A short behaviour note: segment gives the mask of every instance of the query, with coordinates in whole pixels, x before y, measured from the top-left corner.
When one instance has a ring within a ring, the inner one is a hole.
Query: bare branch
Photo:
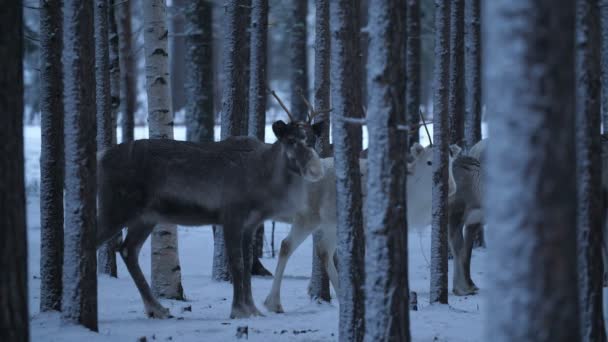
[[[293,115],[291,113],[278,96],[275,92],[275,91],[269,88],[268,89],[276,100],[277,100],[280,105],[287,114],[291,122],[295,122]]]
[[[433,146],[432,139],[427,126],[425,119],[421,110],[419,108],[419,114],[421,118],[423,124],[426,132],[429,139],[429,143],[431,147]]]
[[[333,117],[333,118],[350,124],[359,125],[364,126],[362,125],[367,125],[366,120],[366,118],[361,118],[347,117],[335,114]]]

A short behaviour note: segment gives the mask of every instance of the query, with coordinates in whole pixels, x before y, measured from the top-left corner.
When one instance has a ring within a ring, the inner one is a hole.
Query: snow
[[[179,256],[182,268],[182,280],[187,301],[162,300],[176,318],[165,320],[147,319],[144,313],[142,302],[122,260],[118,258],[118,280],[100,275],[98,281],[99,333],[93,333],[81,327],[66,325],[61,322],[59,314],[39,313],[40,293],[39,267],[40,247],[39,208],[37,191],[31,185],[37,182],[39,173],[40,127],[28,125],[25,129],[26,176],[28,187],[28,209],[29,295],[32,341],[134,341],[145,335],[148,340],[199,341],[222,341],[235,339],[237,327],[248,326],[250,341],[336,341],[338,336],[338,305],[335,300],[330,304],[318,304],[310,302],[307,293],[312,257],[312,238],[308,238],[295,252],[287,266],[282,288],[282,301],[286,314],[276,314],[265,311],[262,302],[270,290],[272,279],[254,277],[252,286],[256,305],[267,316],[238,320],[228,319],[233,287],[228,283],[219,283],[211,280],[213,241],[211,227],[179,227]],[[483,341],[482,334],[485,282],[484,274],[486,250],[474,249],[472,263],[473,278],[481,289],[479,295],[468,297],[449,296],[450,305],[429,305],[429,280],[430,228],[410,231],[408,238],[409,254],[410,290],[417,292],[419,310],[410,312],[412,341]],[[278,259],[269,258],[270,224],[266,223],[266,236],[264,264],[273,274]],[[150,246],[148,240],[142,249],[140,260],[145,276],[150,280]],[[277,223],[275,238],[276,249],[289,230],[289,226]],[[144,138],[147,134],[147,127],[136,127],[135,138]],[[185,130],[181,127],[175,127],[176,139],[185,139]],[[269,126],[265,137],[270,141],[274,137]],[[190,305],[192,311],[181,311]],[[215,134],[219,139],[219,126]]]

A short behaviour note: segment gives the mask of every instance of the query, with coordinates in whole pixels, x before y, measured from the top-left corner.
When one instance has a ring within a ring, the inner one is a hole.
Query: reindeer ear
[[[277,138],[278,139],[282,139],[280,138],[284,137],[287,132],[287,124],[281,120],[280,120],[273,123],[272,128],[274,133]]]
[[[461,146],[460,148],[457,144],[453,144],[449,146],[449,149],[451,153],[451,157],[454,158],[458,157],[459,155],[462,151]]]
[[[411,156],[415,159],[424,151],[424,147],[420,144],[416,142],[411,146],[410,151]]]
[[[324,121],[320,121],[312,125],[313,133],[318,137],[322,135],[324,126],[325,125]]]

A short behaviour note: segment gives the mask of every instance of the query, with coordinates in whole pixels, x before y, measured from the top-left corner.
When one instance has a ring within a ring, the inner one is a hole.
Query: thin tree
[[[598,0],[599,10],[600,10],[601,54],[601,80],[602,84],[601,97],[601,117],[603,129],[603,133],[608,133],[608,0]]]
[[[64,144],[63,69],[61,59],[63,43],[63,18],[61,1],[40,1],[40,96],[41,130],[40,183],[40,279],[40,311],[61,310],[62,283],[64,208],[63,203],[64,175]]]
[[[307,25],[306,21],[308,9],[308,0],[290,0],[291,4],[289,11],[289,19],[291,27],[289,38],[290,83],[291,101],[291,106],[292,112],[297,119],[302,120],[306,120],[307,111],[307,107],[301,95],[308,100],[308,87],[309,83],[308,78],[307,53]]]
[[[144,50],[146,58],[146,88],[148,103],[148,115],[149,135],[151,139],[173,139],[173,115],[171,103],[168,74],[169,69],[166,18],[166,7],[165,0],[151,0],[143,3],[144,25]],[[183,288],[181,282],[181,270],[178,251],[177,229],[176,225],[159,224],[153,230],[151,240],[151,275],[152,291],[156,296],[174,299],[184,299]]]
[[[365,259],[365,239],[363,227],[361,186],[361,178],[359,164],[359,151],[360,141],[355,141],[358,137],[344,118],[351,117],[360,118],[362,114],[361,97],[361,86],[356,82],[361,79],[357,74],[360,70],[358,54],[360,41],[357,14],[359,9],[349,0],[330,1],[331,63],[331,100],[333,108],[332,129],[335,159],[337,199],[337,224],[338,244],[337,248],[340,291],[340,308],[339,341],[362,341],[364,334],[364,314],[365,294],[363,289],[365,281],[364,265]]]
[[[406,21],[406,35],[407,39],[406,44],[406,72],[406,109],[408,120],[408,124],[412,127],[418,127],[420,120],[420,105],[421,83],[420,75],[421,63],[420,14],[420,0],[407,0],[406,5],[407,20]],[[418,129],[410,131],[409,140],[409,145],[420,141]]]
[[[314,108],[321,109],[325,109],[330,108],[330,44],[331,40],[329,22],[329,0],[315,0],[315,48],[314,81]],[[308,288],[308,292],[311,298],[316,300],[329,302],[331,298],[329,284],[329,277],[321,261],[318,247],[321,242],[322,236],[322,232],[318,231],[313,234],[313,255],[311,279]],[[324,158],[331,156],[329,137],[330,117],[328,113],[321,113],[317,119],[325,122],[322,133],[317,140],[315,148],[319,155]],[[328,256],[333,259],[334,256]]]
[[[480,0],[465,0],[465,8],[464,12],[465,20],[465,54],[464,58],[465,64],[465,106],[464,129],[464,145],[465,151],[469,149],[481,139],[481,77],[480,73],[481,65],[481,37]]]
[[[448,250],[447,235],[448,213],[448,159],[449,127],[448,122],[449,94],[448,83],[450,75],[450,0],[435,0],[435,57],[433,107],[434,111],[433,118],[433,170],[431,254],[430,303],[448,304],[448,263],[447,256]]]
[[[407,131],[398,129],[398,125],[405,125],[407,118],[404,98],[393,94],[404,94],[406,81],[402,76],[406,68],[406,64],[402,55],[406,28],[404,13],[405,0],[375,0],[370,3],[370,31],[368,80],[369,108],[367,119],[369,134],[366,210],[366,292],[365,341],[410,341],[409,322],[409,298],[407,248],[406,183],[407,165],[406,167]]]
[[[120,76],[119,49],[119,38],[117,26],[117,19],[116,0],[110,0],[110,5],[108,9],[109,13],[108,24],[109,48],[110,78],[111,109],[112,129],[112,144],[117,144],[117,119],[120,108],[120,85],[121,87]]]
[[[172,0],[172,4],[169,10],[169,29],[170,33],[168,42],[169,48],[170,77],[172,108],[174,114],[184,108],[187,102],[185,92],[185,80],[187,76],[185,60],[186,52],[185,15],[186,7],[194,1],[176,0]]]
[[[95,59],[96,71],[97,139],[97,151],[101,152],[112,146],[112,132],[113,128],[112,115],[112,103],[110,85],[109,35],[109,5],[108,0],[96,0],[95,3],[94,19],[95,23]],[[113,239],[103,244],[99,249],[98,260],[98,269],[99,273],[106,274],[117,278],[116,253],[116,240]]]
[[[121,77],[120,88],[121,98],[120,102],[122,115],[121,122],[122,142],[134,141],[134,116],[136,107],[137,93],[136,86],[135,51],[133,48],[133,35],[131,21],[131,1],[125,1],[115,0],[114,8],[116,13],[117,29],[119,40],[119,68]]]
[[[27,248],[26,205],[24,183],[23,126],[24,91],[23,78],[23,12],[22,1],[10,1],[4,4],[0,16],[0,56],[2,63],[0,67],[0,85],[3,90],[0,94],[0,122],[3,132],[0,136],[0,151],[4,157],[0,161],[0,218],[1,222],[0,237],[0,309],[0,341],[29,341],[29,316],[27,286],[28,273],[27,268]]]
[[[231,0],[226,2],[225,13],[225,34],[223,54],[223,64],[225,81],[222,99],[221,138],[223,140],[231,136],[247,135],[242,123],[245,119],[247,105],[246,92],[248,88],[248,81],[245,76],[245,64],[241,62],[244,54],[243,50],[248,48],[246,31],[249,26],[248,13],[249,0]],[[214,256],[212,274],[212,278],[219,281],[226,281],[230,279],[224,242],[224,235],[221,227],[216,227],[214,231]]]
[[[578,209],[577,218],[579,289],[581,324],[581,341],[606,341],[602,294],[603,290],[602,241],[602,216],[601,177],[602,171],[601,154],[600,67],[599,9],[597,0],[577,0],[576,25],[576,127],[577,178],[578,184]]]
[[[575,1],[561,1],[558,7],[553,0],[531,0],[514,2],[509,0],[494,0],[485,2],[483,17],[487,24],[484,28],[483,54],[488,62],[484,64],[484,92],[487,103],[492,103],[492,115],[489,123],[490,135],[495,142],[488,146],[486,178],[487,194],[484,207],[488,226],[493,227],[488,232],[488,278],[486,340],[501,341],[580,341],[576,244],[576,179],[574,115],[575,77],[574,73]]]
[[[94,14],[93,2],[80,0],[66,0],[64,5],[65,29],[64,63],[65,67],[64,85],[65,89],[65,175],[66,179],[65,198],[65,243],[63,273],[62,317],[64,321],[82,325],[97,332],[97,286],[96,263],[96,169],[95,70],[94,59]]]
[[[448,108],[450,139],[449,143],[463,146],[464,140],[464,38],[464,0],[452,0],[450,10],[450,35],[449,52],[450,56],[449,73],[449,104]]]

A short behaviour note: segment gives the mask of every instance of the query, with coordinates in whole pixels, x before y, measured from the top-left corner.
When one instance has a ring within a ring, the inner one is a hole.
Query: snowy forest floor
[[[237,320],[228,319],[233,287],[228,283],[219,283],[211,280],[213,245],[212,230],[208,227],[179,227],[179,250],[184,290],[188,301],[161,300],[176,318],[165,320],[155,320],[146,318],[140,296],[122,261],[118,257],[118,280],[103,276],[98,276],[99,333],[94,333],[82,328],[62,324],[58,313],[39,313],[40,289],[39,269],[40,249],[39,205],[37,183],[39,173],[40,127],[25,127],[26,174],[28,193],[29,302],[31,318],[32,341],[134,341],[144,336],[150,341],[222,341],[235,339],[237,327],[248,326],[250,341],[336,341],[338,330],[338,304],[335,299],[329,304],[312,303],[307,294],[307,287],[311,270],[312,250],[312,238],[308,238],[292,256],[287,267],[282,288],[282,301],[285,314],[268,313],[262,304],[271,287],[272,278],[253,277],[253,291],[256,305],[267,316]],[[481,290],[479,295],[463,297],[449,296],[450,305],[429,305],[429,286],[430,228],[409,231],[409,277],[410,289],[418,293],[418,311],[411,311],[411,331],[414,341],[482,341],[484,276],[486,249],[473,250],[472,276]],[[264,264],[273,274],[278,260],[269,257],[271,225],[267,221]],[[150,247],[148,239],[141,252],[140,263],[147,279],[150,275]],[[289,230],[289,225],[276,224],[275,245],[277,249]],[[176,139],[184,136],[183,128],[176,128]],[[144,137],[143,128],[137,128],[136,137]],[[452,265],[450,260],[450,291]]]

